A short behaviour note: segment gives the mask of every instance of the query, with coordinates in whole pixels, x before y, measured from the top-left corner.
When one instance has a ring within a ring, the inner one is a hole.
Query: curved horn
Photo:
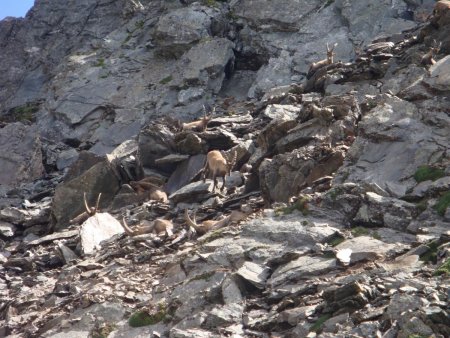
[[[95,212],[97,212],[99,208],[99,205],[102,193],[99,193],[96,203]]]
[[[127,234],[131,236],[133,235],[133,231],[129,227],[125,219],[125,217],[123,217],[123,224],[119,222],[122,226]]]
[[[84,192],[83,199],[84,199],[84,203],[86,210],[87,214],[90,215],[91,215],[91,210],[87,202],[86,196],[86,192]]]
[[[200,228],[198,224],[193,221],[189,216],[188,210],[186,207],[184,215],[186,223],[190,226],[194,228],[197,232],[199,228]]]

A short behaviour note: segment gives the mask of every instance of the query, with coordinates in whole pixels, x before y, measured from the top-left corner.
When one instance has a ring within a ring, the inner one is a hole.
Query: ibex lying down
[[[78,224],[82,223],[90,217],[95,215],[99,209],[99,205],[101,197],[102,194],[100,192],[97,198],[96,205],[95,207],[90,207],[87,202],[86,195],[84,191],[83,197],[84,201],[85,211],[68,222],[71,224]]]
[[[438,45],[434,39],[433,42],[433,43],[428,52],[422,57],[421,62],[422,65],[433,65],[437,62],[434,59],[435,55],[439,53],[442,43],[441,41]]]
[[[225,184],[225,177],[228,173],[229,176],[231,171],[235,163],[237,154],[235,150],[233,154],[233,158],[229,161],[227,161],[221,152],[217,150],[212,151],[208,152],[204,169],[203,170],[203,182],[205,182],[208,175],[212,172],[212,177],[214,181],[214,185],[213,190],[215,190],[218,184],[217,177],[223,177],[223,184],[220,190],[223,191]]]
[[[152,233],[157,234],[165,233],[167,236],[171,236],[173,233],[173,224],[171,221],[163,219],[156,219],[153,221],[147,221],[145,220],[134,230],[131,229],[126,222],[125,217],[123,219],[123,224],[121,224],[125,231],[129,236],[135,236],[139,235]]]
[[[220,220],[208,220],[204,221],[200,224],[197,224],[195,218],[195,214],[194,212],[193,221],[190,217],[187,209],[185,209],[185,215],[184,213],[186,223],[190,226],[195,229],[196,233],[200,236],[204,235],[204,234],[213,229],[218,229],[224,227],[228,225],[232,222],[238,222],[244,219],[248,215],[244,213],[236,210],[235,210],[230,213],[230,215]]]
[[[160,187],[153,183],[148,181],[145,178],[139,181],[130,181],[129,183],[132,188],[139,194],[148,193],[149,199],[165,203],[168,202],[168,198],[166,192]]]
[[[199,120],[188,123],[183,123],[182,126],[182,131],[190,130],[194,131],[203,132],[207,129],[207,125],[212,118],[212,114],[207,116],[206,113],[206,109],[203,105],[204,116]],[[215,109],[214,107],[213,112],[214,114]]]
[[[327,42],[326,46],[327,48],[327,58],[311,64],[307,75],[307,79],[311,78],[314,73],[320,68],[324,66],[329,65],[334,63],[334,58],[335,54],[334,50],[337,45],[337,43],[336,42],[330,50],[329,46]]]

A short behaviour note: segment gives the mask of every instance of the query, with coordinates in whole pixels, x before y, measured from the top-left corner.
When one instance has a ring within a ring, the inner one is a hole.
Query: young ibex
[[[422,57],[421,62],[422,65],[433,65],[437,62],[434,59],[435,55],[439,53],[442,43],[441,41],[438,45],[434,39],[433,42],[433,43],[428,52]]]
[[[71,224],[78,224],[82,223],[90,217],[95,215],[99,209],[99,205],[101,197],[101,193],[98,195],[95,207],[90,207],[87,202],[86,195],[84,191],[83,197],[84,201],[85,211],[68,222]]]
[[[329,47],[328,43],[326,44],[327,50],[327,58],[311,64],[308,72],[307,77],[308,79],[311,78],[314,73],[320,68],[324,66],[329,65],[334,63],[334,58],[335,54],[334,50],[338,43],[335,43],[331,49]]]
[[[194,228],[198,236],[201,236],[213,229],[218,229],[224,227],[228,225],[232,222],[238,222],[248,216],[245,213],[235,210],[230,213],[230,215],[220,220],[208,220],[204,221],[200,224],[197,224],[195,218],[195,212],[193,216],[193,221],[190,217],[187,209],[185,209],[185,215],[184,213],[186,223],[193,228]]]
[[[199,120],[188,123],[183,123],[182,126],[182,131],[190,130],[192,131],[203,132],[207,129],[207,125],[212,118],[212,114],[213,114],[215,110],[215,107],[211,115],[207,115],[205,106],[203,106],[204,116]]]
[[[214,183],[213,190],[215,190],[218,184],[217,177],[223,177],[223,184],[220,190],[223,191],[225,187],[225,177],[228,173],[229,176],[231,171],[235,163],[237,154],[235,150],[233,153],[233,156],[231,160],[227,161],[221,152],[217,150],[213,150],[208,152],[205,165],[203,171],[203,182],[205,182],[207,177],[211,172]]]
[[[156,219],[153,221],[148,221],[144,220],[137,228],[136,230],[132,230],[128,225],[124,216],[121,224],[125,231],[129,236],[135,236],[145,234],[153,233],[158,235],[159,234],[164,233],[168,236],[173,235],[173,224],[171,221],[163,219]]]

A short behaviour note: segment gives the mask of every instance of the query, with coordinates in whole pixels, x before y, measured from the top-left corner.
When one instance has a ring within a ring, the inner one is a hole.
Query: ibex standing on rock
[[[231,171],[235,163],[237,154],[235,150],[232,158],[230,161],[227,161],[220,151],[216,150],[208,152],[204,169],[203,170],[203,182],[205,182],[208,175],[212,172],[212,178],[214,181],[214,185],[213,190],[215,190],[218,184],[217,177],[223,177],[223,184],[220,190],[223,191],[225,184],[225,177],[228,173],[229,176]]]
[[[421,62],[422,65],[433,65],[437,62],[434,59],[435,55],[439,53],[442,43],[441,41],[438,45],[434,39],[433,42],[433,43],[428,52],[422,57]]]
[[[327,50],[327,58],[311,64],[307,75],[307,79],[311,78],[314,73],[320,68],[324,66],[329,65],[334,63],[334,58],[335,54],[334,50],[338,43],[335,43],[331,49],[329,47],[328,43],[326,44]]]

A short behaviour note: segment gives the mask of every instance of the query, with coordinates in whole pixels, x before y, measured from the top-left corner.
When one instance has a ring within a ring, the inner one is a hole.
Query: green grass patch
[[[434,276],[445,275],[449,276],[450,274],[450,258],[448,258],[433,274]]]
[[[172,81],[173,79],[174,78],[170,75],[166,77],[159,81],[161,82],[158,83],[162,84],[166,84]]]
[[[35,122],[35,115],[39,110],[40,106],[40,102],[32,102],[19,106],[15,107],[11,109],[4,115],[0,117],[0,122],[8,123],[17,122],[31,122],[31,123]]]
[[[201,274],[197,275],[192,278],[188,281],[188,283],[193,281],[200,280],[204,280],[208,281],[211,277],[215,275],[215,271],[211,271]]]
[[[142,29],[144,26],[144,21],[142,20],[140,20],[136,22],[135,25],[136,29]]]
[[[331,315],[329,314],[324,314],[326,315],[322,315],[312,326],[311,325],[310,332],[314,332],[319,333],[322,329],[322,325],[323,327],[324,322],[330,318],[331,318]]]
[[[361,226],[356,226],[358,227],[353,228],[350,230],[353,236],[356,237],[362,236],[366,236],[370,235],[370,231],[366,228]]]
[[[425,166],[420,166],[416,171],[413,176],[415,180],[419,183],[425,181],[430,180],[434,181],[446,175],[443,169],[435,167],[424,165]]]
[[[105,59],[103,58],[99,58],[95,64],[94,63],[94,67],[100,67],[104,68],[105,66]]]
[[[93,329],[94,330],[90,333],[90,337],[95,338],[107,338],[111,332],[112,332],[116,329],[116,325],[111,323],[106,323],[102,325]]]
[[[345,237],[344,237],[338,233],[335,233],[327,242],[330,246],[334,247],[345,241]]]
[[[450,206],[450,191],[447,191],[440,197],[434,208],[437,212],[439,215],[444,216],[445,213],[447,208]]]
[[[285,207],[277,208],[275,211],[275,215],[278,215],[276,216],[291,214],[294,210],[298,210],[299,211],[305,216],[309,213],[308,206],[309,199],[307,196],[301,195],[294,203],[289,206]]]
[[[157,324],[165,319],[167,312],[166,306],[163,302],[156,305],[156,309],[152,311],[142,310],[136,312],[129,318],[128,322],[131,327],[139,327]]]

